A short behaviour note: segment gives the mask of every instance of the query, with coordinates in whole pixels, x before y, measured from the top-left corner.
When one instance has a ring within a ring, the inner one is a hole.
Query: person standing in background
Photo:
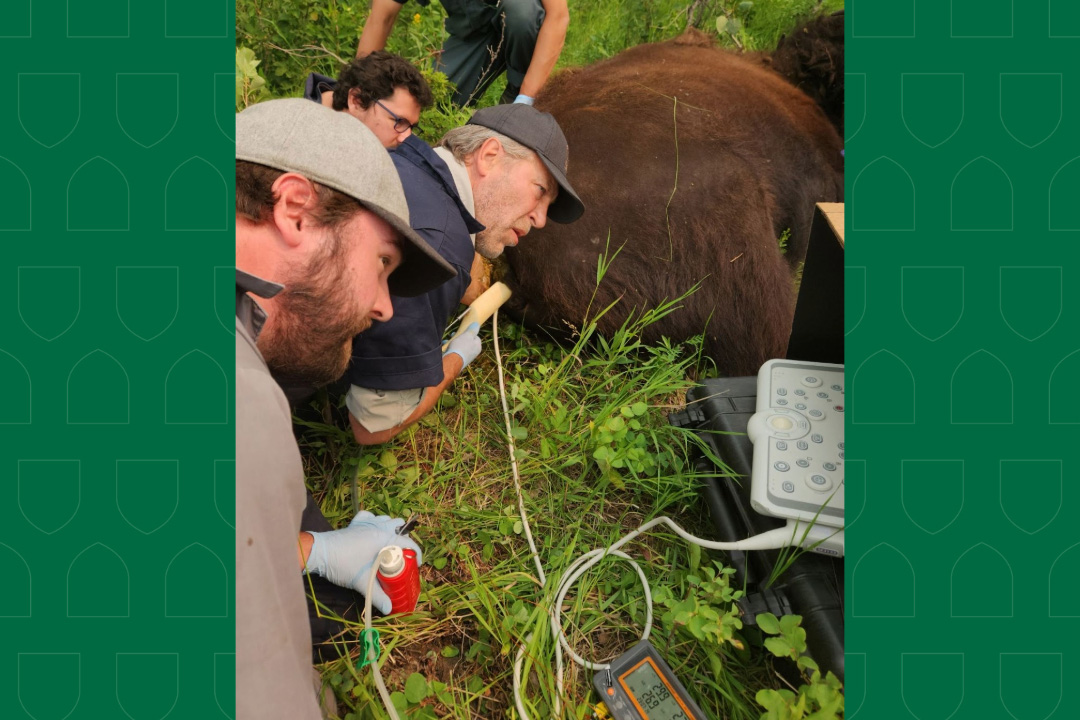
[[[445,28],[449,36],[445,42],[436,69],[445,73],[457,88],[453,101],[462,106],[474,104],[494,80],[505,71],[507,75],[507,85],[500,102],[504,104],[513,102],[531,105],[550,75],[561,53],[569,24],[568,0],[440,0],[447,14]],[[406,0],[372,0],[372,8],[359,40],[357,58],[384,49],[394,23]],[[417,0],[422,5],[428,5],[430,0]]]

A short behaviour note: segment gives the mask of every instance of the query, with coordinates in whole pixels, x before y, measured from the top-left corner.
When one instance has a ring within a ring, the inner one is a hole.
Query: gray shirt
[[[301,458],[293,435],[290,408],[257,348],[256,337],[265,315],[245,290],[267,298],[281,291],[281,287],[237,270],[236,373],[236,720],[265,720],[273,717],[294,720],[322,720],[312,684],[311,639],[306,604],[299,576],[298,537],[306,496]]]

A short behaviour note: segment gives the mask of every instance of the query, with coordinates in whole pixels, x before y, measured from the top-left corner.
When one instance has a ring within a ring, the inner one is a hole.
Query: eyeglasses
[[[375,100],[375,103],[388,113],[388,114],[394,121],[393,129],[398,133],[402,133],[408,130],[415,130],[419,125],[419,123],[413,124],[407,119],[398,115],[392,111],[385,105],[381,101]]]

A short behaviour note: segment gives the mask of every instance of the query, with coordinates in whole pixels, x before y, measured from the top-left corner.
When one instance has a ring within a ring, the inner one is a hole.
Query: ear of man
[[[348,105],[347,109],[353,111],[366,110],[360,100],[360,88],[352,88],[348,95]]]
[[[273,221],[284,243],[291,248],[297,248],[310,238],[311,233],[317,229],[313,213],[318,208],[319,198],[313,183],[307,178],[296,173],[285,173],[276,180],[272,187],[276,200],[273,210]]]
[[[505,152],[498,138],[488,137],[474,153],[473,160],[477,175],[481,178],[485,178],[495,174],[504,158]]]

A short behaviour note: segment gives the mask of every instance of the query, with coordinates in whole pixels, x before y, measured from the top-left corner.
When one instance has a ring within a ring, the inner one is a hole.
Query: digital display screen
[[[690,716],[670,686],[657,670],[650,658],[645,658],[639,664],[619,678],[620,683],[632,699],[645,720],[692,720]]]

